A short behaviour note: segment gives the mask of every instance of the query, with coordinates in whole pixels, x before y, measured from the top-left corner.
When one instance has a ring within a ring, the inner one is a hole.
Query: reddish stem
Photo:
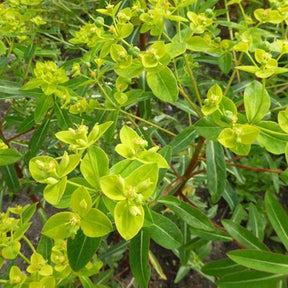
[[[25,131],[15,135],[10,138],[9,138],[5,141],[8,143],[17,138],[30,132],[34,130],[36,128],[34,127],[31,128]]]
[[[263,168],[247,166],[238,164],[230,163],[225,163],[229,166],[232,166],[248,170],[261,172],[265,172],[279,174],[281,174],[285,171],[280,170],[276,170]]]

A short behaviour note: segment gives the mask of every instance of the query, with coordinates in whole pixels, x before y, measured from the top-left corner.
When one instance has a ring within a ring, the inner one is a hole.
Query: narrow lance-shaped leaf
[[[48,259],[46,260],[50,261],[51,253],[53,245],[53,240],[48,237],[44,235],[42,235],[38,244],[37,248],[37,252],[42,255],[44,259]]]
[[[257,208],[254,204],[250,203],[249,208],[249,215],[248,224],[250,227],[253,234],[259,239],[263,241],[264,235],[264,231],[266,224],[266,219],[265,215],[262,214],[264,213],[260,213]]]
[[[39,124],[44,118],[50,108],[52,107],[53,99],[52,95],[42,95],[36,105],[36,107],[34,113],[34,120],[36,124]]]
[[[275,231],[285,247],[287,251],[288,249],[288,217],[284,210],[271,193],[266,193],[265,202],[266,209],[268,217]]]
[[[235,273],[235,272],[247,270],[247,268],[240,265],[236,263],[229,259],[222,259],[220,260],[219,260],[208,263],[204,266],[201,269],[203,273],[208,275],[220,277],[224,276],[228,274]]]
[[[17,174],[13,165],[9,165],[11,166],[5,166],[1,167],[2,178],[5,182],[7,186],[11,192],[18,193],[20,188],[20,186]]]
[[[222,241],[230,241],[231,237],[227,234],[215,228],[211,221],[207,216],[197,209],[186,203],[177,199],[176,197],[166,196],[159,199],[159,202],[162,203],[168,207],[173,211],[183,220],[191,227],[193,227],[190,232],[205,239],[211,240]]]
[[[261,271],[278,274],[288,275],[288,256],[265,251],[249,250],[235,250],[227,254],[230,259],[237,263],[246,267]]]
[[[57,102],[58,101],[55,101],[54,106],[55,112],[57,119],[59,125],[62,130],[66,130],[70,127],[72,126],[72,122],[69,116],[69,115],[65,109],[61,109],[61,108]]]
[[[214,231],[214,227],[212,223],[210,221],[208,217],[198,210],[190,205],[182,201],[181,201],[174,197],[168,196],[159,199],[159,202],[162,203],[168,207],[172,210],[189,225],[192,227],[207,231]]]
[[[130,266],[133,274],[136,280],[142,287],[147,288],[148,288],[148,283],[150,276],[151,270],[150,272],[149,259],[149,244],[150,240],[149,237],[145,231],[141,230],[137,235],[137,236],[132,239],[130,243],[130,250],[129,254]]]
[[[224,220],[222,221],[223,225],[230,235],[240,243],[247,248],[251,249],[264,250],[269,251],[265,244],[264,244],[255,236],[249,231],[240,225],[230,220]]]
[[[218,288],[238,288],[242,287],[249,288],[268,288],[275,287],[276,283],[280,281],[280,280],[284,278],[283,275],[279,274],[274,274],[256,271],[241,271],[241,272],[230,274],[218,281],[216,283]]]
[[[207,174],[208,188],[210,193],[212,197],[212,201],[215,203],[220,199],[224,192],[226,180],[226,168],[223,149],[221,145],[217,142],[211,141],[207,141],[206,147],[207,167]]]
[[[15,149],[11,148],[9,149],[1,149],[0,152],[0,166],[3,166],[10,165],[16,162],[21,159],[22,155],[18,153]]]
[[[169,249],[174,249],[178,248],[181,244],[183,239],[182,240],[182,236],[181,232],[175,223],[173,222],[168,218],[157,213],[152,211],[152,224],[145,228],[144,228],[152,239],[158,244],[163,247]]]
[[[29,159],[36,155],[41,147],[45,139],[46,135],[48,131],[50,121],[51,120],[47,119],[43,121],[43,122],[38,128],[33,135],[31,140],[29,143],[29,151],[28,155]]]
[[[197,132],[194,127],[195,126],[191,126],[186,128],[171,141],[169,145],[173,148],[172,149],[173,154],[177,154],[187,148],[188,148],[196,137],[197,136]]]

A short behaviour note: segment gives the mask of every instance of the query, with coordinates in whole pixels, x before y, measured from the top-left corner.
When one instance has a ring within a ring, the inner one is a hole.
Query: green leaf
[[[218,288],[238,288],[242,287],[249,288],[270,288],[275,287],[276,283],[280,280],[284,278],[283,275],[266,273],[265,272],[251,271],[239,271],[241,272],[234,273],[225,277],[218,281],[216,283]]]
[[[153,254],[151,250],[149,250],[149,261],[151,265],[156,272],[160,278],[160,279],[167,280],[167,278],[158,260],[154,254]]]
[[[285,157],[287,164],[288,162],[288,141],[285,148]]]
[[[246,114],[247,118],[250,123],[256,123],[262,120],[263,118],[269,110],[270,106],[270,97],[268,93],[263,85],[257,81],[253,81],[244,91],[244,102]]]
[[[201,269],[203,273],[209,275],[219,277],[226,276],[224,275],[235,273],[235,272],[247,270],[247,268],[243,267],[229,259],[222,259],[220,260],[214,261],[209,263],[202,267],[202,269]]]
[[[267,272],[271,273],[288,275],[288,256],[274,253],[270,252],[253,250],[235,250],[228,253],[228,257],[237,263],[246,267],[261,271]]]
[[[179,55],[183,54],[186,50],[186,45],[185,43],[177,42],[174,42],[166,44],[166,51],[172,59],[179,56]]]
[[[8,259],[10,260],[15,259],[20,251],[21,246],[20,242],[16,241],[11,241],[8,246],[4,246],[1,251],[2,256],[4,259]]]
[[[73,125],[68,113],[65,109],[61,109],[60,105],[59,105],[56,100],[54,103],[54,109],[57,120],[59,125],[62,130],[66,130]]]
[[[25,206],[23,211],[21,215],[21,222],[23,223],[27,223],[31,219],[34,214],[36,210],[37,203],[33,203],[35,204]]]
[[[169,68],[164,66],[165,67],[162,67],[160,71],[156,72],[147,72],[147,76],[146,77],[148,85],[151,89],[154,95],[162,101],[174,104],[177,101],[178,97],[178,91],[177,82],[175,77],[173,73]]]
[[[204,100],[204,104],[201,109],[204,115],[209,115],[216,111],[218,108],[223,98],[223,93],[221,87],[217,84],[215,84],[211,87],[210,87],[207,93],[207,99]]]
[[[157,184],[158,178],[158,168],[156,164],[145,164],[134,170],[125,180],[125,184],[127,188],[130,184],[133,187],[137,187],[139,195],[140,194],[142,194],[144,200],[148,199],[153,193]]]
[[[109,198],[113,200],[125,200],[126,198],[125,194],[124,196],[125,180],[119,175],[109,175],[102,177],[100,180],[100,184],[102,192]]]
[[[242,245],[249,249],[253,249],[269,251],[269,250],[265,244],[264,244],[255,236],[249,231],[240,225],[231,220],[222,220],[223,225],[229,234]]]
[[[213,228],[215,229],[210,231],[196,228],[191,227],[191,233],[192,235],[196,235],[201,238],[204,239],[211,241],[230,242],[232,239],[227,233],[223,232],[222,231],[215,228]]]
[[[259,212],[256,206],[252,203],[250,203],[249,206],[249,213],[248,224],[251,229],[252,233],[259,239],[263,241],[264,237],[264,231],[266,224],[266,218],[264,214]]]
[[[51,253],[53,245],[53,243],[52,239],[44,235],[41,235],[41,237],[37,247],[37,252],[43,256],[43,258],[48,260],[49,261],[50,261]]]
[[[149,263],[149,245],[150,241],[149,237],[145,231],[141,230],[136,237],[133,238],[130,242],[129,259],[130,265],[133,275],[138,283],[144,288],[148,288],[148,284],[150,276],[151,271]]]
[[[285,150],[288,139],[288,135],[282,130],[276,122],[268,121],[262,121],[256,125],[260,128],[260,132],[258,138],[257,136],[257,140],[261,146],[264,146],[267,151],[277,155],[285,153]]]
[[[124,78],[129,79],[136,77],[138,77],[143,71],[143,66],[140,60],[138,59],[133,59],[130,65],[126,66],[124,70],[124,68],[120,68],[116,65],[114,69],[115,73]]]
[[[265,200],[265,205],[268,217],[275,231],[285,247],[287,251],[288,249],[288,217],[285,211],[284,210],[275,198],[271,193],[266,193]]]
[[[53,185],[47,185],[44,190],[43,193],[43,195],[46,201],[52,205],[57,205],[60,201],[65,191],[67,182],[67,177],[63,177],[60,181]]]
[[[108,234],[109,233],[113,230],[112,225],[108,217],[101,211],[95,208],[93,208],[85,215],[84,215],[81,221],[81,230],[82,228],[84,234],[89,237],[101,237]]]
[[[69,238],[67,242],[67,252],[69,263],[71,267],[74,271],[78,271],[84,267],[89,261],[92,258],[99,246],[101,241],[101,238],[94,238],[88,237],[79,229],[76,235],[73,239]]]
[[[10,148],[8,149],[0,149],[0,166],[4,166],[13,164],[19,160],[21,159],[22,155],[15,150],[16,149]]]
[[[49,237],[53,239],[63,239],[68,238],[74,234],[76,233],[79,228],[80,222],[80,218],[75,215],[75,213],[69,212],[61,212],[54,215],[48,219],[44,226],[42,230],[42,234]]]
[[[281,129],[287,133],[288,133],[288,110],[286,107],[285,111],[280,111],[278,114],[278,122]]]
[[[172,148],[173,154],[175,155],[183,151],[183,150],[188,148],[195,139],[197,135],[197,131],[195,130],[194,126],[189,126],[191,127],[186,127],[183,131],[174,138],[173,139],[169,144]]]
[[[11,98],[18,98],[22,97],[22,92],[20,89],[21,86],[17,83],[14,81],[0,80],[0,90],[1,92],[0,99]]]
[[[185,222],[190,226],[197,229],[197,228],[202,230],[209,231],[214,231],[214,227],[209,218],[205,215],[199,210],[184,202],[177,199],[177,198],[170,196],[166,196],[161,198],[160,198],[158,202],[163,204],[169,208],[173,211]]]
[[[6,184],[10,192],[18,193],[20,189],[20,186],[17,174],[14,166],[12,165],[8,166],[5,166],[1,167],[2,178],[3,180]]]
[[[85,276],[79,276],[79,279],[81,283],[83,288],[101,288],[101,286],[97,285],[95,287],[95,285],[89,277]],[[106,288],[106,286],[103,286],[103,288]]]
[[[190,37],[186,40],[187,48],[188,49],[192,51],[208,51],[210,47],[208,42],[206,40],[199,36],[193,36],[191,37]]]
[[[3,41],[0,41],[0,56],[4,55],[7,49]]]
[[[30,59],[34,58],[33,57],[36,49],[36,44],[35,46],[32,42],[25,50],[24,54],[24,58],[27,63]]]
[[[174,280],[174,283],[177,284],[182,281],[185,276],[187,276],[191,269],[192,269],[190,265],[181,265],[178,270]]]
[[[53,98],[52,95],[42,95],[36,105],[36,107],[34,113],[34,120],[36,124],[39,124],[45,117],[48,111],[52,106],[53,102]]]
[[[37,129],[34,133],[29,143],[29,147],[28,158],[31,158],[37,154],[41,147],[44,142],[45,139],[48,132],[50,121],[50,119],[47,119],[43,121],[43,122]]]
[[[219,127],[213,120],[211,116],[207,116],[197,121],[194,126],[199,135],[200,135],[209,140],[217,140],[218,137],[222,129],[222,127]]]
[[[177,225],[168,218],[157,213],[153,211],[152,212],[152,222],[149,226],[144,228],[144,232],[145,230],[151,238],[158,244],[163,247],[167,249],[175,249],[179,247],[182,243],[182,234]]]
[[[220,56],[218,59],[218,65],[221,71],[226,75],[229,73],[232,68],[232,54],[230,53],[225,53],[221,55]]]
[[[32,90],[41,86],[44,82],[43,80],[39,79],[32,79],[34,78],[31,79],[26,83],[25,84],[21,89],[24,90]],[[43,91],[41,94],[42,97],[43,93]]]
[[[236,192],[229,183],[230,182],[226,182],[226,184],[224,192],[223,197],[229,206],[232,211],[233,211],[239,202],[238,195]],[[235,166],[234,168],[236,168]]]
[[[113,166],[111,167],[110,172],[112,174],[119,174],[123,177],[125,178],[126,177],[130,174],[136,169],[142,165],[143,164],[138,161],[133,161],[127,159],[120,161]]]
[[[78,213],[79,215],[84,217],[90,210],[92,207],[92,199],[89,193],[85,187],[78,187],[73,193],[71,197],[71,205],[72,211]]]
[[[31,174],[31,175],[34,179],[35,180],[40,183],[48,183],[47,178],[52,177],[57,181],[58,179],[56,172],[58,165],[57,161],[53,158],[49,156],[39,156],[32,158],[29,162],[29,170]]]
[[[146,151],[138,152],[136,156],[136,159],[143,163],[149,164],[150,163],[156,163],[159,168],[169,168],[169,165],[163,156],[153,151],[150,150]]]
[[[239,70],[245,71],[246,72],[253,73],[253,74],[257,72],[258,70],[259,72],[259,68],[255,66],[236,66],[235,68]]]
[[[224,192],[226,181],[226,168],[223,149],[221,145],[217,142],[209,140],[206,145],[207,170],[207,176],[208,188],[210,193],[212,197],[211,199],[214,204],[220,199]]]
[[[108,158],[106,154],[101,148],[96,146],[93,146],[88,149],[87,153],[81,162],[80,170],[82,174],[89,184],[93,186],[94,187],[99,188],[100,186],[99,179],[103,176],[107,174],[108,174],[108,164],[109,166]]]
[[[59,177],[61,177],[65,176],[75,170],[75,169],[78,165],[81,159],[82,155],[81,154],[77,154],[67,155],[69,154],[65,151],[63,155],[60,163],[57,170]]]
[[[144,210],[142,206],[140,205],[130,205],[128,201],[124,200],[118,202],[116,206],[114,211],[114,215],[116,226],[117,229],[120,234],[125,240],[129,240],[135,236],[140,230],[142,228],[144,221]]]

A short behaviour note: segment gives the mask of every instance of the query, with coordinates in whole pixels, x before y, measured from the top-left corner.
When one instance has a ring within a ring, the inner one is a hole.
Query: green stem
[[[163,34],[167,39],[168,40],[171,42],[172,42],[172,40],[168,35],[167,33],[163,32]]]
[[[100,89],[103,93],[105,96],[114,107],[115,107],[115,103],[113,102],[111,98],[108,94],[107,92],[103,87],[98,80],[96,82]]]
[[[31,264],[30,260],[19,251],[18,254],[24,261],[30,265]]]
[[[237,71],[235,67],[231,75],[227,85],[225,89],[224,96],[227,96],[228,92],[230,88],[237,73]],[[242,60],[244,53],[243,55],[243,51],[240,55],[239,60],[234,64],[238,65],[238,62],[239,64]]]
[[[34,253],[36,253],[36,251],[34,247],[28,238],[24,235],[22,239],[25,241],[32,251]]]
[[[9,45],[9,49],[7,55],[8,60],[12,52],[14,44],[14,40],[13,38],[11,42],[7,40],[7,42]]]
[[[69,180],[67,180],[67,183],[76,187],[84,187],[83,185],[73,182]],[[97,192],[95,189],[89,188],[85,186],[85,190],[86,189],[95,192],[93,193]]]
[[[95,110],[106,111],[108,111],[113,112],[117,110],[118,109],[104,108],[100,107],[96,107]]]
[[[226,11],[226,17],[228,22],[232,21],[230,20],[229,9],[227,4],[227,0],[224,0],[225,7]],[[231,27],[227,28],[229,29],[230,38],[233,42],[233,31]]]
[[[191,68],[190,67],[189,63],[186,56],[185,55],[184,53],[183,56],[186,66],[188,70],[189,75],[193,86],[198,103],[201,108],[202,106],[202,102],[200,93],[198,89],[198,85],[196,80],[194,76],[194,74]]]
[[[33,58],[31,57],[28,62],[26,68],[24,76],[22,80],[23,82],[27,79],[30,68],[30,67],[32,63]]]
[[[177,136],[176,134],[164,128],[159,126],[156,124],[154,124],[154,123],[142,118],[132,114],[120,109],[119,111],[125,115],[126,115],[133,118],[143,122],[155,128],[164,132],[169,135],[174,137]]]
[[[239,7],[241,11],[242,15],[245,21],[246,15],[244,9],[241,3],[239,3]]]
[[[248,50],[246,53],[246,54],[252,63],[252,64],[258,68],[259,68],[259,67],[256,62],[255,62],[253,58],[250,54]]]
[[[182,42],[181,27],[181,21],[177,21],[177,32],[179,39],[180,44]],[[179,14],[179,10],[177,10],[177,16],[181,16]]]
[[[192,101],[188,95],[186,93],[182,87],[179,87],[179,90],[182,95],[187,102],[189,103],[192,108],[197,114],[200,117],[198,118],[202,118],[203,116],[202,112],[198,109],[197,105],[193,102]]]

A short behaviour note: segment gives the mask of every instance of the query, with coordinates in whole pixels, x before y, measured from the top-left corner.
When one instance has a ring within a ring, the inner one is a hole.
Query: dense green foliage
[[[287,96],[288,56],[288,0],[253,1],[181,0],[120,1],[108,4],[103,1],[5,0],[0,6],[0,103],[3,114],[0,119],[0,200],[1,206],[8,197],[12,202],[8,209],[0,214],[0,251],[1,287],[122,287],[114,276],[119,263],[126,263],[129,251],[130,270],[135,280],[135,287],[148,287],[152,266],[164,280],[165,276],[155,255],[150,250],[151,241],[173,252],[179,259],[179,267],[174,281],[178,284],[192,268],[221,288],[244,287],[287,287],[288,265],[288,216],[277,198],[286,192],[285,187],[288,183],[288,101]],[[204,260],[212,252],[212,242],[234,242],[240,249],[228,252],[226,258],[204,264]],[[27,236],[37,210],[41,218],[43,226],[39,243],[33,245]],[[18,193],[28,194],[32,202],[24,207],[12,205]],[[52,206],[60,211],[48,217],[46,211]],[[20,257],[26,264],[16,265]],[[24,242],[31,252],[23,251]]]

